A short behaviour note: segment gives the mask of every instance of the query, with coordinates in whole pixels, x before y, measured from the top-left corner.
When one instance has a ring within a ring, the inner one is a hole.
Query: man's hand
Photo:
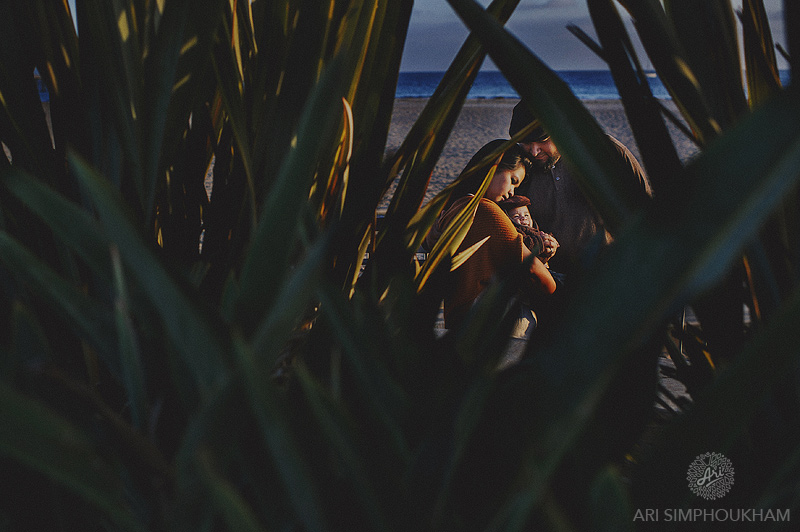
[[[544,247],[542,251],[537,257],[544,263],[554,256],[559,246],[558,241],[550,233],[540,232],[540,234],[544,243]]]

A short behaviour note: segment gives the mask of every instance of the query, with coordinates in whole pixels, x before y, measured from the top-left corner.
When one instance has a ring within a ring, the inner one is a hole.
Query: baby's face
[[[511,209],[509,209],[508,214],[509,218],[515,223],[524,226],[533,227],[533,223],[527,206],[522,206]]]

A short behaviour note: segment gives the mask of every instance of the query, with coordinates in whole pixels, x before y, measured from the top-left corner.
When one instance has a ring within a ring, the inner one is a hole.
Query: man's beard
[[[552,155],[549,155],[545,158],[534,158],[533,161],[534,165],[543,170],[549,171],[553,169],[560,158],[560,153],[556,153]]]

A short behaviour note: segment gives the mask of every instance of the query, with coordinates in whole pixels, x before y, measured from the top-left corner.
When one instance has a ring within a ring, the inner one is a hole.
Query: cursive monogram
[[[709,466],[707,466],[702,476],[698,478],[696,482],[698,486],[708,486],[722,479],[725,473]]]

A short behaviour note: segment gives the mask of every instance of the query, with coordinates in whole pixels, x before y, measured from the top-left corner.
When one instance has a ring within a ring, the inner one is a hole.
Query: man
[[[600,246],[608,243],[612,240],[600,217],[579,188],[575,179],[576,169],[564,160],[550,137],[542,128],[538,127],[519,142],[534,160],[519,191],[530,199],[530,210],[543,230],[553,234],[560,244],[559,251],[549,262],[553,270],[568,274],[576,268],[583,252],[589,244]],[[651,196],[651,189],[643,169],[630,151],[619,141],[609,136],[638,179],[645,193]],[[512,136],[533,121],[534,117],[523,102],[519,102],[514,108],[508,134]]]

